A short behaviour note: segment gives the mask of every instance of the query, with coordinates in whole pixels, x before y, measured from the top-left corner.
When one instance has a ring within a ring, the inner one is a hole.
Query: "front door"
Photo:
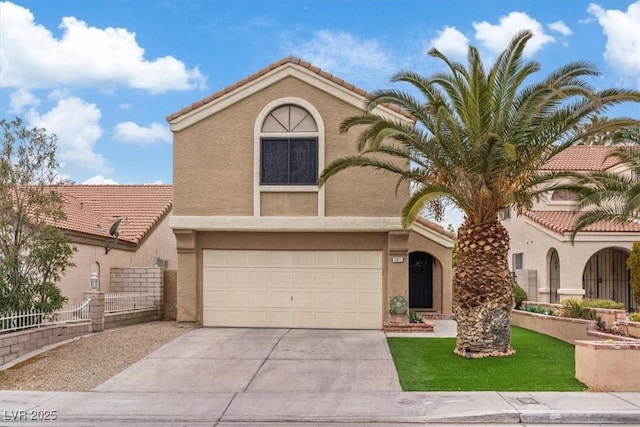
[[[433,257],[427,253],[421,252],[413,252],[409,254],[409,307],[413,309],[433,309]]]

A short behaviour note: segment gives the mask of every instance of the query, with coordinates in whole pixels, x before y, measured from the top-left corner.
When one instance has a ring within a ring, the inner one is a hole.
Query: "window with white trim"
[[[294,105],[284,105],[278,107],[269,113],[262,124],[260,139],[260,185],[316,185],[318,174],[318,127],[314,119],[308,111],[301,107]]]
[[[524,269],[523,268],[523,253],[516,253],[512,254],[512,270]]]

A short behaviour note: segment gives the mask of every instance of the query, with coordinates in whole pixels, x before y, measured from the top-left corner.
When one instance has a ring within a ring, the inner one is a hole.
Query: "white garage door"
[[[382,329],[382,254],[378,251],[284,251],[204,250],[203,255],[203,325],[208,326],[323,328]]]

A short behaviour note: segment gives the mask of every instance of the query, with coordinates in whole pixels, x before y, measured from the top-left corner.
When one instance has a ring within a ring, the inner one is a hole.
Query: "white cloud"
[[[104,177],[103,175],[96,175],[84,181],[82,184],[87,185],[116,185],[119,183],[118,182],[112,179]]]
[[[562,21],[558,21],[548,24],[548,26],[551,30],[556,31],[565,36],[568,36],[573,34],[572,30]]]
[[[35,106],[39,105],[40,101],[35,95],[28,91],[23,89],[18,89],[20,90],[15,91],[10,94],[10,103],[9,112],[13,114],[20,114],[25,107],[31,106]]]
[[[606,10],[598,5],[593,3],[589,5],[588,12],[597,18],[599,23],[602,27],[607,40],[604,56],[606,62],[610,65],[626,79],[634,80],[637,87],[640,89],[640,0],[629,5],[626,12],[619,10]]]
[[[457,57],[466,57],[467,51],[468,51],[469,41],[466,36],[454,27],[445,26],[443,30],[438,32],[438,36],[429,42],[429,48],[434,47],[446,55]]]
[[[0,18],[0,85],[4,87],[39,88],[51,88],[61,84],[84,86],[95,84],[110,86],[121,85],[157,93],[169,90],[182,90],[204,86],[205,79],[197,68],[189,69],[182,62],[171,56],[167,56],[150,60],[144,58],[144,48],[138,45],[135,34],[124,28],[102,28],[91,27],[74,17],[64,17],[59,27],[63,33],[58,40],[47,28],[35,22],[33,14],[27,9],[9,2],[2,2]]]
[[[546,44],[555,41],[553,37],[544,33],[544,28],[538,21],[521,12],[512,12],[505,16],[500,17],[498,26],[485,21],[481,22],[474,22],[473,26],[476,31],[475,38],[481,42],[483,46],[489,49],[495,53],[500,53],[505,49],[515,34],[527,29],[533,32],[534,36],[528,43],[524,51],[524,55],[530,57]]]
[[[42,115],[34,110],[30,111],[26,117],[30,125],[45,128],[48,133],[57,135],[58,139],[57,146],[57,158],[60,163],[64,173],[80,170],[102,173],[110,172],[111,168],[107,164],[105,159],[94,151],[95,144],[102,135],[102,130],[98,124],[102,114],[95,104],[90,104],[77,97],[70,96],[60,92],[55,92],[50,96],[57,99],[57,104],[49,111]]]
[[[364,78],[374,81],[378,81],[381,74],[387,79],[389,74],[395,71],[390,55],[376,40],[359,39],[346,32],[332,32],[328,30],[315,32],[312,39],[299,45],[294,46],[289,43],[284,47],[296,55],[325,70],[348,80],[352,76],[356,76],[360,79]]]
[[[132,121],[128,121],[117,124],[115,128],[115,132],[113,139],[128,143],[133,143],[139,145],[149,145],[158,142],[170,143],[172,140],[172,135],[167,126],[155,122],[146,127],[140,126]]]

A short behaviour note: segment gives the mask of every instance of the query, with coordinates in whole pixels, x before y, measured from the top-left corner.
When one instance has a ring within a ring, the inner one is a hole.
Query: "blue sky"
[[[640,89],[640,1],[562,1],[540,0],[481,1],[375,0],[200,1],[180,0],[18,0],[0,2],[0,117],[9,119],[20,115],[31,125],[43,127],[58,135],[59,174],[78,183],[172,183],[172,146],[166,116],[288,55],[298,56],[364,89],[371,90],[389,86],[389,76],[403,68],[427,74],[437,71],[437,63],[425,54],[432,45],[459,59],[469,43],[476,44],[489,62],[516,31],[528,28],[536,33],[527,55],[542,64],[541,78],[558,65],[575,60],[589,60],[604,73],[593,82],[600,87],[621,86]],[[637,105],[615,113],[640,117]]]

